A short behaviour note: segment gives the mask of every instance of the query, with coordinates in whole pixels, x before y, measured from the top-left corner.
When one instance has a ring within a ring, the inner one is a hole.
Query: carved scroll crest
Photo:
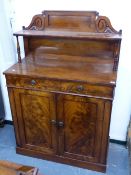
[[[43,30],[45,25],[43,24],[45,24],[44,19],[45,16],[41,14],[37,15],[35,15],[32,19],[31,23],[30,24],[28,27],[24,27],[23,25],[23,30]]]
[[[121,30],[117,31],[113,28],[109,19],[110,18],[108,18],[104,16],[99,16],[99,13],[95,11],[96,12],[92,11],[94,12],[87,12],[87,14],[90,13],[88,17],[89,19],[89,16],[91,20],[88,19],[87,22],[87,26],[88,24],[89,28],[92,28],[92,32],[99,33],[107,33],[118,34],[122,34],[122,31]],[[53,11],[52,13],[49,11],[43,11],[42,14],[35,15],[32,19],[32,20],[29,26],[27,27],[23,27],[23,30],[44,30],[46,26],[47,28],[49,24],[48,25],[49,16],[50,18],[52,14],[59,17],[61,14],[62,16],[62,12],[57,11]],[[67,14],[69,13],[67,12],[63,12],[63,14]],[[77,13],[76,16],[79,16]],[[88,29],[87,27],[87,31],[88,33]],[[67,15],[64,17],[69,16]],[[73,16],[75,13],[74,11],[74,13]]]
[[[97,32],[102,33],[109,33],[122,34],[122,31],[121,30],[117,31],[113,28],[110,21],[107,17],[103,16],[98,16],[97,20],[96,21],[96,26]]]

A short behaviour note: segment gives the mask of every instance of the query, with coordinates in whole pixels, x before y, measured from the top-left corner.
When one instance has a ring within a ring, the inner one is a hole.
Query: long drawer
[[[52,80],[40,78],[31,78],[33,77],[28,78],[22,77],[18,77],[6,76],[7,86],[10,87],[20,88],[41,90],[52,91],[60,93],[60,92],[69,93],[73,93],[87,95],[112,99],[113,97],[113,92],[114,88],[112,86],[102,85],[89,84],[84,82],[75,82],[56,80]]]

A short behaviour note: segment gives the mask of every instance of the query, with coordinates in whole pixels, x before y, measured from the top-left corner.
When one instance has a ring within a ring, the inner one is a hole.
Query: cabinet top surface
[[[113,60],[107,58],[103,58],[95,57],[94,58],[90,57],[72,56],[66,55],[46,54],[38,54],[34,52],[31,52],[26,58],[22,60],[22,63],[17,63],[7,70],[8,71],[3,72],[7,75],[18,76],[30,77],[35,78],[35,77],[40,78],[55,79],[59,80],[76,81],[91,83],[96,84],[102,84],[115,86],[116,75],[116,72],[112,71],[112,65]]]

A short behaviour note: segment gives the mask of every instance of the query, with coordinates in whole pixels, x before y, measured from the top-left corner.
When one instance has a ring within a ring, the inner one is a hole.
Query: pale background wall
[[[6,3],[6,7],[8,6],[7,11],[8,12],[12,22],[13,31],[20,30],[23,25],[28,26],[30,22],[33,15],[40,13],[44,10],[96,10],[102,15],[108,16],[110,19],[114,28],[118,30],[121,29],[123,30],[123,37],[122,42],[120,59],[118,75],[117,85],[115,93],[115,97],[113,105],[110,132],[110,138],[118,140],[126,140],[126,134],[127,126],[129,121],[131,110],[131,56],[129,48],[130,44],[131,34],[129,26],[130,19],[129,17],[130,7],[129,0],[120,1],[116,0],[98,0],[100,1],[94,0],[53,0],[24,0],[21,1],[17,0],[8,0],[10,6]],[[11,117],[9,107],[6,90],[4,87],[3,93],[5,98],[6,116],[7,120],[11,120]],[[5,61],[5,57],[1,56],[3,59],[3,64],[0,68],[1,71],[11,63],[15,61],[14,57]],[[15,55],[15,51],[11,56]],[[13,48],[7,47],[11,50]],[[5,85],[3,82],[3,88]],[[5,43],[8,41],[6,39]],[[22,55],[24,54],[22,50]],[[4,77],[3,80],[4,83]]]
[[[6,6],[4,4],[4,0],[0,0],[0,24],[1,22],[0,29],[0,84],[2,89],[3,95],[4,104],[5,110],[5,114],[7,119],[11,119],[11,115],[9,102],[7,90],[4,76],[3,75],[3,71],[13,64],[15,61],[15,47],[14,42],[12,36],[12,31],[11,31],[9,18],[7,17],[8,15],[8,10],[6,14]]]

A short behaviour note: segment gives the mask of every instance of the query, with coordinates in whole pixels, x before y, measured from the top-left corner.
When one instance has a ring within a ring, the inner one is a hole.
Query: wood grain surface
[[[15,163],[13,162],[2,160],[0,160],[0,175],[26,175],[24,174],[33,175],[38,175],[38,168],[24,165]]]

